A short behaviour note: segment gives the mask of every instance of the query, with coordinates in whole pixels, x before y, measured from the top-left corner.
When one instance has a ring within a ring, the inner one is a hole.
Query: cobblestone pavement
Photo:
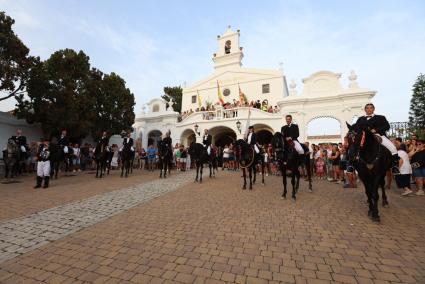
[[[96,224],[0,264],[0,282],[9,283],[244,283],[425,283],[425,224],[424,197],[401,198],[394,191],[389,194],[390,208],[381,209],[381,224],[376,224],[368,219],[365,196],[362,189],[344,189],[340,186],[323,181],[315,181],[313,193],[308,193],[303,182],[296,202],[280,199],[281,179],[277,177],[267,177],[265,187],[256,184],[253,191],[241,191],[240,173],[220,172],[215,180],[206,179],[202,185],[189,183],[176,190],[162,196],[141,204]],[[192,178],[193,172],[186,176]]]
[[[80,201],[66,204],[24,217],[10,220],[0,223],[0,263],[53,241],[92,225],[132,207],[142,202],[145,202],[168,192],[176,189],[189,181],[188,175],[180,174],[172,178],[157,180],[126,188],[94,196],[90,198]]]
[[[35,182],[35,174],[27,175],[16,179],[20,183],[3,184],[6,180],[0,178],[0,222],[9,219],[21,217],[64,204],[84,199],[99,194],[111,191],[121,187],[131,186],[143,182],[155,179],[159,176],[158,172],[151,173],[147,171],[136,170],[127,178],[120,178],[120,171],[113,170],[107,177],[100,179],[96,179],[93,171],[70,173],[69,174],[61,173],[59,179],[51,180],[49,189],[33,189]]]

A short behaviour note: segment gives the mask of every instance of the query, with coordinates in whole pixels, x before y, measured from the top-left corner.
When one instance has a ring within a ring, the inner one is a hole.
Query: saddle
[[[374,137],[376,141],[380,144],[382,144],[382,137],[378,136],[380,135],[375,134]]]

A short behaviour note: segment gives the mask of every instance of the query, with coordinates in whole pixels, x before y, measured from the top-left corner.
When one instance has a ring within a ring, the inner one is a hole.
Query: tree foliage
[[[95,104],[94,108],[96,116],[92,130],[93,137],[99,137],[99,136],[103,130],[107,131],[111,134],[117,134],[124,130],[131,130],[131,126],[134,122],[135,117],[134,112],[134,107],[135,103],[134,96],[125,85],[125,81],[121,77],[114,73],[109,74],[102,74],[97,70],[93,70],[91,77],[93,81],[92,86],[96,88],[93,92],[95,100]]]
[[[410,104],[409,116],[409,120],[410,128],[416,132],[420,137],[421,135],[423,139],[425,135],[425,75],[420,74],[417,79],[413,86],[413,92]]]
[[[96,69],[90,69],[89,57],[82,51],[77,52],[70,49],[65,49],[53,53],[50,58],[43,62],[38,61],[35,68],[31,71],[27,89],[27,97],[18,98],[17,112],[18,116],[26,118],[28,122],[41,122],[44,134],[50,137],[55,136],[57,137],[62,129],[66,129],[71,139],[77,141],[91,134],[96,138],[101,130],[106,130],[113,134],[123,129],[129,129],[134,121],[134,96],[125,86],[125,81],[115,74],[107,75]]]
[[[170,101],[170,98],[172,98],[174,103],[173,106],[174,111],[179,112],[181,112],[182,104],[182,99],[183,91],[181,87],[182,86],[177,86],[173,87],[164,87],[164,93],[167,95],[162,95],[161,97],[168,102]]]
[[[33,65],[35,58],[29,56],[29,50],[14,32],[11,28],[15,22],[11,17],[7,16],[4,12],[0,12],[0,93],[2,94],[0,97],[0,101],[8,99],[13,97],[17,97],[25,88],[28,78],[29,71]]]

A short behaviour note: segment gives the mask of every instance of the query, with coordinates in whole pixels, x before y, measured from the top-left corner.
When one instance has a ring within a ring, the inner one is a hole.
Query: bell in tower
[[[242,47],[239,46],[240,30],[232,31],[231,26],[230,25],[223,35],[217,37],[218,45],[218,49],[217,53],[214,53],[213,60],[215,64],[215,69],[228,68],[241,67],[242,64],[241,61],[243,57]]]

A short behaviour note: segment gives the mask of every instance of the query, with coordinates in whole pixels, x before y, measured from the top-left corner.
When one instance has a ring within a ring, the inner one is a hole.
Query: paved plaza
[[[331,283],[425,283],[425,197],[401,198],[394,187],[389,194],[390,208],[381,208],[381,224],[375,224],[368,219],[366,202],[362,187],[355,189],[343,189],[338,185],[323,181],[315,181],[313,194],[308,192],[303,181],[296,202],[281,199],[281,177],[267,176],[265,186],[255,185],[253,191],[241,191],[240,172],[220,172],[215,179],[206,178],[203,184],[193,183],[194,172],[175,173],[165,180],[157,180],[157,173],[136,172],[129,179],[120,179],[116,172],[102,180],[95,180],[92,175],[81,173],[54,181],[50,189],[32,190],[34,180],[27,176],[22,183],[5,185],[0,183],[0,283]]]

